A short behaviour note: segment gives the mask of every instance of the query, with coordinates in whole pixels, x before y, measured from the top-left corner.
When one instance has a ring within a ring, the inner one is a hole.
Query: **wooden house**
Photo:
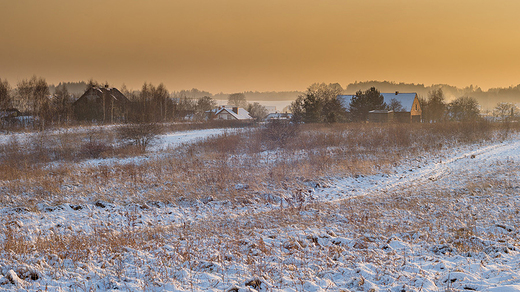
[[[418,97],[416,93],[401,93],[397,91],[393,93],[381,93],[387,106],[387,110],[386,113],[372,111],[372,121],[376,120],[379,122],[385,121],[401,122],[407,123],[414,122],[421,122],[422,118],[422,109]],[[355,95],[338,95],[337,98],[348,113],[350,109],[350,102]],[[390,106],[394,100],[401,106],[398,110],[391,109]],[[388,115],[388,117],[382,118],[383,115]]]
[[[222,106],[217,109],[214,115],[214,119],[223,120],[239,120],[243,121],[252,120],[254,119],[249,115],[249,112],[242,108],[236,107],[231,107]]]
[[[117,89],[106,86],[104,87],[90,87],[78,100],[73,103],[74,114],[78,120],[89,121],[93,121],[105,123],[109,123],[125,121],[127,119],[130,108],[130,101]]]

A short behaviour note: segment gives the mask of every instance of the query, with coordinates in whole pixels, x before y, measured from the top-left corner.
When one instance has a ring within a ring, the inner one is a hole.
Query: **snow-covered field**
[[[186,198],[175,203],[151,201],[141,204],[131,203],[125,204],[102,201],[80,203],[68,201],[55,205],[39,204],[33,209],[11,206],[0,209],[1,239],[4,243],[0,256],[0,290],[99,291],[109,290],[196,291],[497,291],[520,291],[520,176],[520,139],[518,135],[506,140],[461,146],[404,160],[385,173],[353,177],[329,177],[307,183],[307,188],[288,196],[276,192],[261,194],[266,200],[244,200],[240,203],[211,198],[194,200]],[[152,155],[158,155],[166,149],[219,134],[221,130],[201,130],[163,136],[153,149]],[[248,187],[236,184],[235,190]]]

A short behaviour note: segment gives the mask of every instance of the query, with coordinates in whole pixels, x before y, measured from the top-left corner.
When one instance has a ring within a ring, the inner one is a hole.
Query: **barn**
[[[386,112],[377,111],[372,110],[372,121],[383,122],[388,122],[392,121],[397,122],[421,122],[422,118],[422,109],[418,97],[416,93],[401,93],[397,91],[392,93],[381,93],[388,108]],[[349,111],[351,99],[356,95],[338,95],[337,98],[345,109]],[[390,116],[386,117],[383,117],[385,114]]]

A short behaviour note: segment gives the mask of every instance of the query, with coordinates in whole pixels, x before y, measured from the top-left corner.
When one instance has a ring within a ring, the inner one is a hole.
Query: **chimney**
[[[237,115],[238,113],[238,107],[234,107],[232,108],[233,112],[235,112]]]
[[[395,95],[398,95],[399,93],[399,91],[395,91]]]

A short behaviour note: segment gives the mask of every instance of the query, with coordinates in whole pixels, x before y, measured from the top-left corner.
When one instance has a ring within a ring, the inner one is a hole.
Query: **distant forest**
[[[464,88],[460,88],[446,84],[437,84],[426,86],[424,84],[404,83],[400,83],[385,81],[366,81],[350,83],[344,88],[344,94],[354,94],[361,89],[363,91],[375,86],[380,92],[392,92],[396,91],[403,92],[416,92],[420,97],[427,98],[429,93],[434,90],[442,89],[448,101],[463,96],[467,96],[475,98],[482,107],[483,110],[493,109],[499,102],[507,102],[520,104],[520,85],[503,88],[494,88],[484,91],[479,87],[472,85]],[[282,91],[282,92],[268,91],[264,92],[252,91],[241,92],[245,95],[247,100],[256,101],[270,101],[295,100],[304,91]],[[184,98],[197,99],[204,96],[208,96],[218,100],[227,100],[230,93],[218,93],[214,94],[207,91],[195,89],[176,91],[171,92],[171,96],[175,98]],[[80,82],[71,82],[61,83],[57,86],[65,85],[70,93],[78,97],[87,89],[87,82],[82,81]],[[50,85],[49,88],[51,94],[55,92],[56,85]]]

